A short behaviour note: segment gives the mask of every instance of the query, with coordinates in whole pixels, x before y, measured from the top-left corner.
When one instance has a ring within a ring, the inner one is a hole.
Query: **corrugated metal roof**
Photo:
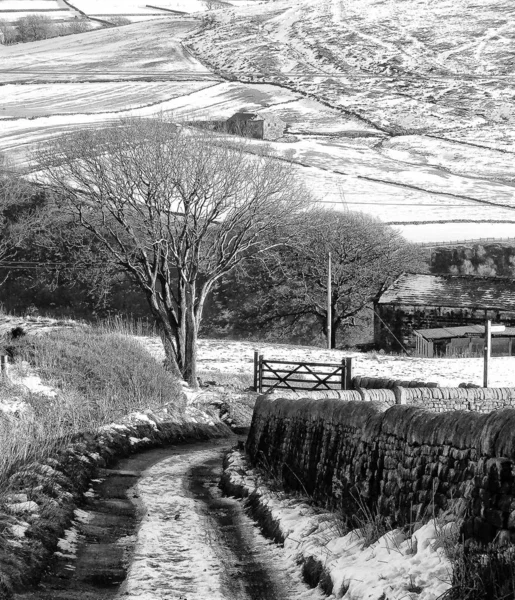
[[[457,275],[435,275],[404,273],[381,295],[378,301],[379,304],[399,304],[419,306],[438,306],[454,308],[472,308],[502,310],[515,312],[515,279],[496,277],[488,277]]]
[[[440,328],[416,330],[414,330],[414,333],[420,335],[426,340],[447,339],[463,337],[467,337],[473,335],[481,336],[484,335],[484,326],[480,325],[467,325],[469,326],[464,326]],[[492,337],[515,337],[515,327],[506,327],[504,332],[492,332]]]

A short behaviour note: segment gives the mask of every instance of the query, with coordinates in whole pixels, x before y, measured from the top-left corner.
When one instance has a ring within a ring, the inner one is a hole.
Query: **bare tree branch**
[[[225,276],[240,263],[292,237],[294,220],[309,205],[309,196],[295,178],[290,166],[263,152],[250,153],[248,143],[235,144],[224,137],[180,127],[161,118],[125,120],[101,130],[87,130],[60,137],[39,148],[36,157],[43,181],[52,188],[66,206],[79,217],[82,225],[94,234],[120,266],[129,272],[145,293],[151,311],[162,329],[169,360],[191,384],[196,385],[196,340],[206,298],[214,283]],[[271,245],[268,232],[274,228],[281,232]]]

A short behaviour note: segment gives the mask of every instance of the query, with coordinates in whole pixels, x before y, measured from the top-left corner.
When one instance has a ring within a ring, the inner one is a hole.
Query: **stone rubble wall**
[[[459,411],[472,411],[482,413],[487,413],[505,408],[515,407],[515,388],[459,388],[395,388],[396,403],[420,407],[434,412]]]
[[[269,396],[296,399],[303,397],[313,400],[330,399],[338,399],[346,401],[356,401],[375,402],[381,404],[383,410],[394,405],[404,405],[415,406],[433,412],[462,411],[473,411],[481,413],[487,413],[505,408],[515,408],[515,388],[500,388],[464,387],[452,388],[430,387],[406,387],[396,386],[391,389],[385,388],[381,389],[360,387],[354,390],[323,390],[308,392],[297,392],[281,391]]]
[[[434,388],[439,387],[439,384],[435,382],[425,382],[417,380],[397,380],[385,378],[363,377],[357,376],[352,379],[352,384],[355,389],[392,389],[396,387],[413,388],[425,387],[430,388]]]
[[[498,533],[515,541],[515,409],[504,409],[484,414],[470,411],[432,412],[416,406],[396,405],[387,408],[384,403],[347,401],[336,399],[284,399],[261,395],[257,401],[246,449],[253,464],[265,468],[284,482],[286,489],[306,493],[317,503],[342,510],[347,514],[359,512],[365,505],[372,514],[377,513],[400,525],[451,510],[464,517],[463,534],[490,542]]]

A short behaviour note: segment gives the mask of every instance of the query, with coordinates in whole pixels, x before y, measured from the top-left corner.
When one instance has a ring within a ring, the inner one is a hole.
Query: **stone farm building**
[[[228,133],[239,135],[243,135],[258,139],[273,140],[283,137],[286,125],[280,118],[274,115],[240,111],[236,113],[226,121],[225,128]]]
[[[420,342],[416,337],[422,335],[427,342],[432,336],[431,343],[441,344],[433,354],[444,354],[447,346],[452,338],[466,338],[470,335],[474,335],[474,328],[467,332],[467,326],[483,325],[488,317],[494,324],[503,324],[508,327],[515,327],[515,279],[500,277],[486,277],[470,275],[438,275],[403,273],[393,284],[377,297],[374,303],[374,339],[376,346],[389,350],[401,351],[401,344],[411,350],[419,348]],[[434,330],[446,328],[449,333],[440,335]],[[422,331],[433,330],[425,338]],[[452,342],[458,345],[467,342]]]

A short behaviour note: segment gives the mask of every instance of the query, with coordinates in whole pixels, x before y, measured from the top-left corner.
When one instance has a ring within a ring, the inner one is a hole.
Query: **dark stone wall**
[[[506,409],[484,414],[461,411],[438,413],[411,406],[397,405],[390,407],[374,402],[346,402],[341,400],[275,399],[269,396],[260,396],[257,402],[247,443],[247,451],[253,464],[263,466],[282,479],[287,489],[307,493],[319,504],[354,512],[361,503],[399,525],[453,509],[464,516],[463,534],[489,542],[502,530],[506,530],[515,541],[515,409]]]

